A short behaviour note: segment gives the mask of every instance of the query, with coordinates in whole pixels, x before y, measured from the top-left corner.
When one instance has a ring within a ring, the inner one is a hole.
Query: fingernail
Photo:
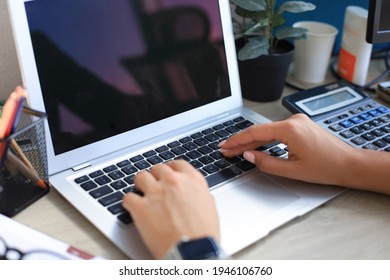
[[[254,164],[255,162],[255,155],[251,152],[244,152],[243,157],[248,161]]]
[[[226,142],[226,140],[221,141],[218,145],[218,147],[222,147]]]

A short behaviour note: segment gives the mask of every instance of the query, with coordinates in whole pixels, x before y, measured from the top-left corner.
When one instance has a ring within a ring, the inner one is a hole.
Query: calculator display
[[[307,113],[312,116],[331,111],[353,103],[363,98],[355,92],[349,88],[345,87],[340,89],[339,89],[322,94],[311,97],[297,102],[297,105]]]
[[[346,100],[353,99],[355,96],[350,93],[351,92],[344,90],[346,91],[337,92],[331,95],[326,96],[310,101],[304,103],[302,103],[313,111],[321,109],[338,103]]]

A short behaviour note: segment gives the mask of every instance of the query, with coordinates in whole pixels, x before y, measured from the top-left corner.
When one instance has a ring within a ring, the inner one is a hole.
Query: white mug
[[[294,75],[297,80],[307,83],[315,84],[324,81],[329,64],[336,36],[338,34],[338,30],[333,26],[325,23],[312,21],[302,21],[294,24],[293,27],[300,27],[308,30],[306,39],[295,40],[294,67]]]

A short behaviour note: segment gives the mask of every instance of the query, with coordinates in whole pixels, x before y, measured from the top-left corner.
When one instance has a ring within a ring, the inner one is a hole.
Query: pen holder
[[[2,153],[0,161],[0,213],[10,217],[15,215],[49,192],[47,157],[44,122],[47,117],[47,114],[27,108],[23,108],[18,124],[14,132],[9,137],[0,140],[0,149]]]

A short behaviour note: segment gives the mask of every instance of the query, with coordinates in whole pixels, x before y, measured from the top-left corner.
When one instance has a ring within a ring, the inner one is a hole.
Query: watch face
[[[218,258],[219,252],[218,246],[217,246],[212,238],[203,238],[201,239],[193,240],[186,242],[182,242],[178,245],[178,249],[181,255],[183,260],[192,260],[213,259]]]

